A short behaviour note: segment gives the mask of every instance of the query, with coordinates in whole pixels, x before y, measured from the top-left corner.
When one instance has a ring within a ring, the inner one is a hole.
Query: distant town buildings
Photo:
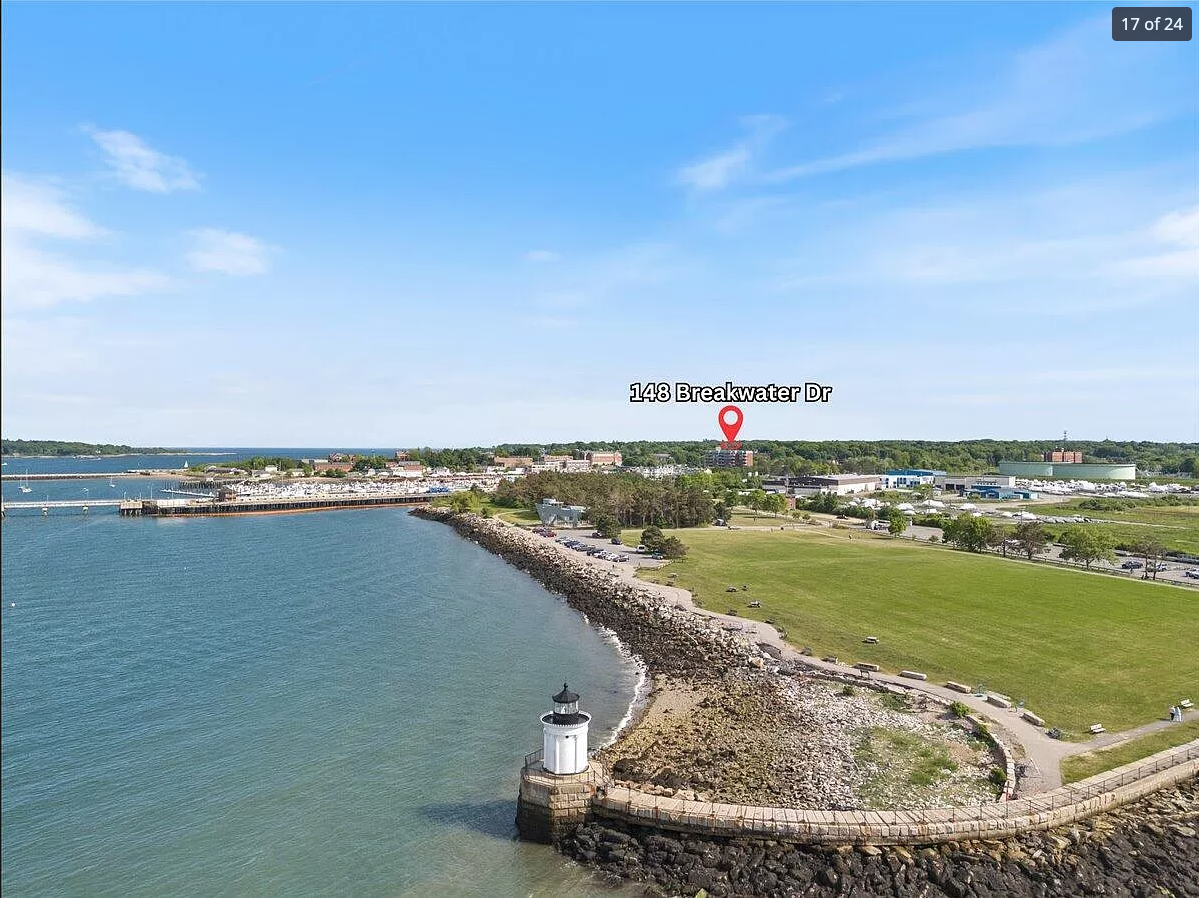
[[[763,489],[769,492],[776,492],[786,496],[806,496],[824,492],[836,495],[848,495],[875,491],[881,487],[880,475],[841,474],[831,475],[804,475],[770,478],[763,481]]]
[[[829,475],[804,475],[792,479],[791,491],[795,495],[808,495],[816,493],[830,493],[834,495],[849,495],[876,491],[881,488],[880,475],[844,474],[831,474]]]
[[[883,489],[909,489],[917,486],[934,484],[936,477],[946,475],[945,471],[918,469],[894,469],[886,472],[880,479]]]
[[[1074,450],[1055,449],[1043,454],[1043,460],[1052,463],[1083,463],[1083,452]]]
[[[710,467],[719,468],[744,467],[748,468],[753,466],[753,450],[713,449],[707,453],[706,460]]]
[[[686,475],[691,475],[703,472],[705,469],[687,465],[671,464],[667,464],[650,467],[639,467],[626,468],[624,469],[645,477],[656,479],[663,479]]]
[[[493,464],[499,467],[507,469],[518,468],[530,468],[534,463],[533,458],[520,456],[495,456],[493,459]]]
[[[601,467],[622,465],[622,453],[615,451],[584,450],[581,457],[593,466]]]
[[[315,460],[312,465],[314,473],[321,474],[325,472],[334,470],[349,473],[352,469],[352,462],[343,460],[345,456],[337,454],[331,454],[327,460]]]
[[[995,490],[1002,489],[1011,489],[1015,487],[1016,477],[1008,475],[976,475],[954,474],[940,474],[935,479],[934,483],[935,487],[946,492],[951,492],[963,495],[981,489]]]

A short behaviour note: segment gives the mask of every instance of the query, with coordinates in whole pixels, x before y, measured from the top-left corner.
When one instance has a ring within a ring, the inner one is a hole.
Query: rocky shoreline
[[[612,631],[645,665],[655,684],[655,699],[637,723],[599,754],[616,779],[657,794],[737,802],[837,808],[864,807],[864,774],[845,744],[847,732],[826,697],[830,685],[790,671],[741,635],[671,604],[642,585],[580,561],[499,521],[437,508],[419,508],[413,515],[442,522],[535,578],[594,623]],[[762,840],[685,837],[607,821],[592,821],[567,834],[558,847],[566,855],[592,865],[612,880],[641,879],[650,895],[694,895],[706,888],[708,896],[874,895],[953,896],[1152,895],[1199,896],[1199,844],[1194,831],[1199,815],[1199,790],[1194,781],[1061,832],[1034,833],[1001,842],[955,843],[926,848],[816,848]],[[860,704],[841,702],[859,716],[874,712]],[[834,723],[827,734],[812,726],[812,719]]]
[[[737,896],[837,896],[915,898],[1053,898],[1057,896],[1110,896],[1195,898],[1199,893],[1199,781],[1193,780],[1071,827],[1027,834],[1003,841],[957,842],[927,847],[887,847],[827,848],[793,845],[772,840],[700,838],[623,825],[614,821],[597,821],[578,827],[558,844],[560,852],[597,868],[608,882],[641,880],[646,896],[708,895],[717,898]]]

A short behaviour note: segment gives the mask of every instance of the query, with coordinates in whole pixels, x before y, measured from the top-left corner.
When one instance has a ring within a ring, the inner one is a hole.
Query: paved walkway
[[[1064,758],[1101,748],[1170,726],[1170,720],[1160,720],[1120,733],[1108,733],[1084,742],[1069,742],[1050,738],[1045,731],[1024,720],[1014,709],[1000,709],[975,695],[961,693],[931,682],[914,680],[880,672],[868,675],[872,681],[891,684],[931,695],[944,700],[963,702],[978,716],[985,718],[992,730],[1012,748],[1021,763],[1026,764],[1026,775],[1019,781],[1017,795],[1029,795],[1054,789],[1062,785],[1060,765]],[[777,649],[784,660],[811,668],[844,675],[855,671],[842,664],[834,664],[801,654],[781,637],[773,625],[740,617],[724,614],[695,606],[690,592],[679,587],[653,583],[636,578],[637,568],[631,565],[600,560],[569,549],[554,541],[538,537],[520,528],[537,545],[554,547],[565,555],[600,570],[610,571],[614,577],[651,590],[676,607],[720,622],[727,626],[738,626],[746,636]],[[1184,720],[1199,719],[1199,707],[1186,712]]]

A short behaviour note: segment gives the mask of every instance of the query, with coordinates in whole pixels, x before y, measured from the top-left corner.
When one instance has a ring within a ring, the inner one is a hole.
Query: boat
[[[28,484],[28,472],[26,472],[26,477],[21,481],[19,489],[21,493],[27,494],[32,492],[32,488]]]

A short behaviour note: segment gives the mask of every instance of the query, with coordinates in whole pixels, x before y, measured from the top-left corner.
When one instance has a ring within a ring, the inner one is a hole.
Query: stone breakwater
[[[1163,895],[1199,897],[1199,786],[1193,777],[1113,810],[1059,828],[994,839],[962,834],[936,845],[800,845],[776,836],[677,832],[617,813],[582,814],[552,835],[561,852],[596,867],[613,881],[639,879],[649,895],[772,896],[960,896]],[[536,578],[595,623],[614,632],[655,676],[657,696],[646,717],[652,716],[660,698],[678,702],[680,682],[709,705],[743,688],[767,702],[750,699],[749,719],[760,719],[789,690],[779,684],[803,684],[807,677],[779,677],[760,647],[668,602],[646,588],[578,560],[502,523],[439,509],[421,509],[412,513],[443,522]],[[610,771],[627,775],[640,794],[698,801],[745,787],[762,796],[814,789],[837,794],[830,804],[858,800],[846,790],[845,756],[835,756],[816,780],[805,770],[797,781],[780,758],[794,763],[797,747],[785,740],[767,741],[746,755],[745,733],[734,709],[726,708],[737,740],[733,758],[721,746],[694,741],[695,732],[677,744],[684,752],[673,769],[636,770],[643,757],[620,750],[648,727],[645,719],[600,755]],[[603,805],[612,782],[597,795],[594,785],[579,787],[593,797],[583,805]],[[815,738],[805,744],[804,755],[828,760]],[[663,714],[687,710],[675,706],[660,709]],[[801,701],[788,712],[800,713]]]
[[[885,707],[880,693],[860,688],[851,696],[838,693],[842,685],[815,678],[785,664],[721,622],[672,605],[649,586],[623,578],[514,527],[492,519],[424,507],[411,513],[442,522],[533,576],[598,625],[611,630],[645,665],[655,684],[653,700],[638,722],[596,755],[616,782],[652,795],[741,804],[855,810],[879,805],[915,807],[975,804],[997,798],[986,777],[998,761],[988,751],[939,719],[944,709],[916,697],[909,713]],[[957,771],[950,780],[917,786],[883,783],[877,769],[888,758],[866,758],[861,751],[872,731],[906,731],[919,737],[917,746],[953,757]]]
[[[691,614],[665,605],[645,587],[620,582],[618,577],[571,558],[553,547],[529,542],[527,536],[500,522],[471,515],[457,515],[440,508],[413,509],[412,515],[445,522],[462,534],[535,578],[595,624],[612,631],[631,652],[640,658],[651,674],[680,676],[692,680],[717,680],[734,671],[749,669],[760,656],[760,652],[732,634],[699,624]]]
[[[562,853],[598,868],[610,881],[642,880],[646,896],[696,895],[701,889],[714,898],[737,896],[842,896],[914,898],[1010,898],[1054,898],[1058,896],[1199,896],[1199,780],[1192,780],[1076,825],[997,841],[952,842],[922,848],[901,846],[815,847],[764,839],[698,837],[609,821],[587,823],[572,830],[557,846]]]

